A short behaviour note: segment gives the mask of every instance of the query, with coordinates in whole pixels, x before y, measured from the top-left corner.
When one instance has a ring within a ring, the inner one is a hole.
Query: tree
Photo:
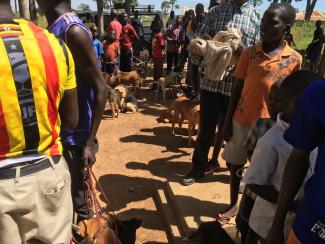
[[[103,13],[104,5],[104,1],[102,0],[97,0],[97,4],[98,18],[98,23],[99,37],[102,37],[104,32],[104,18]]]
[[[35,0],[29,0],[29,5],[30,19],[35,23],[37,23],[37,10],[35,2]]]
[[[161,4],[161,8],[166,15],[171,6],[169,2],[170,1],[163,1]]]
[[[177,4],[177,0],[169,0],[169,4],[171,5],[171,9],[172,11],[175,9],[173,8],[178,9],[181,7]]]
[[[317,0],[307,0],[306,8],[305,13],[305,21],[309,21],[314,10]]]
[[[22,18],[29,19],[29,0],[20,0],[18,1],[19,5],[19,9],[20,17]]]
[[[91,11],[90,5],[82,3],[76,8],[79,10],[84,11],[82,12],[87,12]]]

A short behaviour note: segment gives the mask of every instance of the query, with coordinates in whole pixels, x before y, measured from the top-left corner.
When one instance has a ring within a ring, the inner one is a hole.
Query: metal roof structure
[[[325,23],[325,14],[324,12],[314,11],[310,19],[310,21],[318,21],[316,20],[324,21]],[[304,21],[305,13],[306,12],[300,12],[296,14],[296,21]]]

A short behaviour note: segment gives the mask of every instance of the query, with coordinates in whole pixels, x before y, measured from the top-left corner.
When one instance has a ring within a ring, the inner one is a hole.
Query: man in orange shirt
[[[0,0],[0,101],[0,196],[1,200],[0,209],[0,243],[61,243],[68,244],[71,240],[71,228],[73,212],[71,193],[71,180],[67,164],[62,155],[63,151],[61,140],[59,136],[61,129],[72,130],[77,126],[79,116],[74,61],[71,54],[65,44],[47,31],[37,27],[34,23],[21,19],[16,19],[10,8],[10,0]]]
[[[228,142],[222,156],[230,170],[230,196],[231,200],[229,209],[226,213],[217,215],[219,219],[225,222],[237,214],[237,204],[240,179],[237,174],[241,173],[241,168],[246,164],[247,158],[247,152],[244,147],[243,143],[250,129],[257,119],[270,117],[267,107],[267,101],[272,84],[277,81],[284,78],[294,71],[300,69],[302,57],[287,44],[284,40],[284,34],[287,27],[293,25],[295,18],[295,10],[290,4],[273,4],[264,14],[261,24],[261,42],[244,50],[237,65],[234,75],[237,79],[232,95],[228,109],[223,132],[225,138]]]

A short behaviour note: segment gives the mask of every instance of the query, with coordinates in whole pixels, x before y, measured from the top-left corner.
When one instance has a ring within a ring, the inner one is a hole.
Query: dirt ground
[[[191,154],[194,149],[187,146],[186,129],[176,129],[177,136],[172,136],[170,124],[158,124],[156,120],[164,106],[154,102],[154,96],[146,89],[142,89],[141,93],[140,112],[133,114],[120,114],[119,118],[115,119],[104,119],[100,127],[98,135],[100,143],[100,148],[94,170],[104,190],[111,202],[111,205],[121,219],[139,218],[143,220],[143,224],[137,233],[137,243],[153,244],[168,243],[162,219],[157,210],[153,198],[154,189],[168,179],[178,180],[191,169]],[[109,110],[105,112],[109,115]],[[183,126],[187,129],[187,124]]]

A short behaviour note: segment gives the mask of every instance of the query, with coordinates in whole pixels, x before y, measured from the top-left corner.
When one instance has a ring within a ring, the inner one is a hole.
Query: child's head
[[[280,87],[282,82],[283,82],[283,79],[281,79],[274,83],[271,88],[270,91],[268,102],[268,109],[271,119],[275,120],[277,116],[280,112],[283,112],[283,104],[282,100]]]
[[[106,37],[106,41],[111,42],[109,43],[114,42],[115,42],[116,38],[116,34],[114,30],[109,30]]]
[[[98,28],[96,26],[92,26],[90,29],[91,32],[94,39],[97,39],[98,37]]]
[[[294,72],[284,79],[280,87],[281,91],[281,95],[283,103],[283,119],[288,122],[291,121],[294,113],[298,104],[300,98],[303,92],[308,86],[322,78],[319,75],[310,71],[304,70],[300,70]]]
[[[261,38],[264,43],[269,43],[276,42],[283,39],[285,31],[294,24],[296,14],[296,10],[289,4],[283,3],[277,3],[271,5],[265,12],[262,18],[261,25],[261,33],[260,31]]]

